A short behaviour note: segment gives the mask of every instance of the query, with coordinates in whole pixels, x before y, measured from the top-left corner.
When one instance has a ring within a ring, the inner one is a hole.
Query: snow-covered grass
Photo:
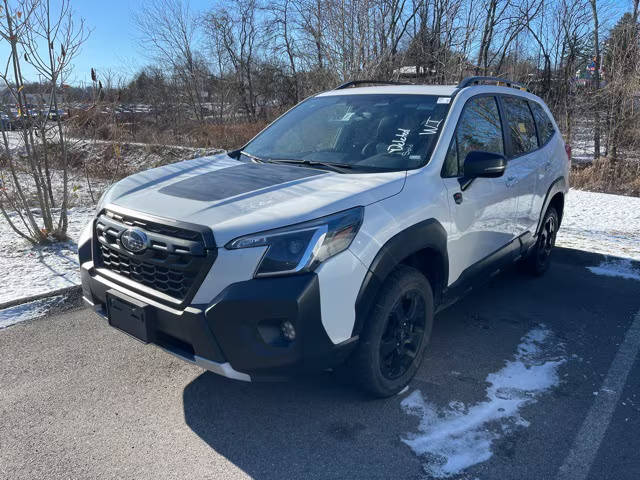
[[[94,207],[76,207],[69,210],[69,223],[68,234],[71,240],[63,243],[58,243],[40,247],[34,247],[14,233],[4,219],[0,218],[0,269],[3,277],[2,281],[3,287],[0,291],[0,305],[9,301],[54,291],[67,287],[79,284],[80,279],[76,240],[85,226],[89,223],[94,213]]]
[[[0,310],[0,329],[5,328],[11,325],[28,320],[46,315],[51,309],[65,300],[65,296],[59,295],[29,302]]]
[[[636,260],[640,260],[640,198],[583,191],[572,189],[566,199],[564,217],[556,242],[560,246]]]
[[[422,459],[425,472],[436,478],[446,478],[460,473],[471,466],[487,461],[492,455],[492,445],[499,438],[512,432],[517,428],[529,427],[529,422],[519,413],[523,407],[537,401],[537,397],[559,383],[558,369],[566,360],[560,343],[556,341],[550,331],[542,325],[523,336],[513,360],[507,361],[503,368],[486,376],[486,382],[490,384],[486,391],[487,400],[473,405],[467,405],[459,401],[451,401],[447,407],[439,408],[427,400],[419,390],[413,392],[400,403],[406,413],[419,417],[420,421],[417,433],[409,433],[402,440]]]
[[[575,125],[573,138],[570,143],[572,148],[572,161],[578,163],[589,163],[593,161],[595,148],[594,146],[593,123],[587,120],[584,120],[579,122]]]
[[[615,260],[606,260],[599,265],[594,267],[587,267],[591,272],[600,275],[625,278],[640,281],[640,270],[634,267],[631,261],[627,259],[617,259]]]
[[[68,138],[69,150],[68,187],[70,194],[70,206],[87,205],[96,201],[111,182],[136,172],[183,160],[219,153],[220,149],[207,149],[168,145],[157,145],[74,138]],[[24,158],[25,152],[21,131],[6,132],[10,150],[14,151],[17,170],[17,175],[26,197],[34,206],[37,202],[36,187],[31,173]],[[61,198],[63,191],[63,173],[59,163],[60,158],[50,154],[50,169],[52,190],[55,198]],[[14,196],[13,179],[7,167],[2,167],[0,171],[0,188],[4,188],[9,198]],[[50,146],[54,146],[57,139],[57,134],[49,135]]]

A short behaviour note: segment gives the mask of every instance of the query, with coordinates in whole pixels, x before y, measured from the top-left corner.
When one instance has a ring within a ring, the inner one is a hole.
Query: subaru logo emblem
[[[138,229],[134,228],[132,229],[128,229],[121,234],[120,240],[123,247],[127,250],[133,253],[140,253],[146,249],[147,245],[147,235],[142,231]]]

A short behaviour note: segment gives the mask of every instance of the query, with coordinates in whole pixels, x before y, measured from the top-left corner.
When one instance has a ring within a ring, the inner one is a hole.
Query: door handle
[[[549,160],[545,162],[544,166],[544,170],[547,171],[551,169],[552,164],[551,160]]]
[[[517,177],[515,176],[510,176],[506,179],[505,183],[507,187],[510,187],[514,185],[517,181]]]

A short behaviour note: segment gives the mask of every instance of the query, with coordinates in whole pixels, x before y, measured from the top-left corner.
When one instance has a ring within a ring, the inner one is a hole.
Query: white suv
[[[279,118],[241,149],[216,156],[186,161],[135,174],[117,183],[102,196],[95,219],[78,242],[84,299],[114,327],[218,374],[242,380],[287,378],[297,373],[343,366],[367,390],[376,396],[390,396],[405,387],[419,367],[430,336],[435,313],[508,264],[519,261],[537,275],[547,270],[568,187],[569,159],[558,128],[543,101],[510,81],[474,76],[456,86],[386,85],[362,87],[382,82],[352,82],[307,99]]]

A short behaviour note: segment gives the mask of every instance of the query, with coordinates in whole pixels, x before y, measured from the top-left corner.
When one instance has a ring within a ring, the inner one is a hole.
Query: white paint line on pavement
[[[601,394],[596,396],[576,437],[572,448],[558,472],[557,480],[582,480],[586,479],[611,420],[628,376],[640,349],[640,312],[638,312],[626,333],[622,344],[616,354],[600,390]]]

